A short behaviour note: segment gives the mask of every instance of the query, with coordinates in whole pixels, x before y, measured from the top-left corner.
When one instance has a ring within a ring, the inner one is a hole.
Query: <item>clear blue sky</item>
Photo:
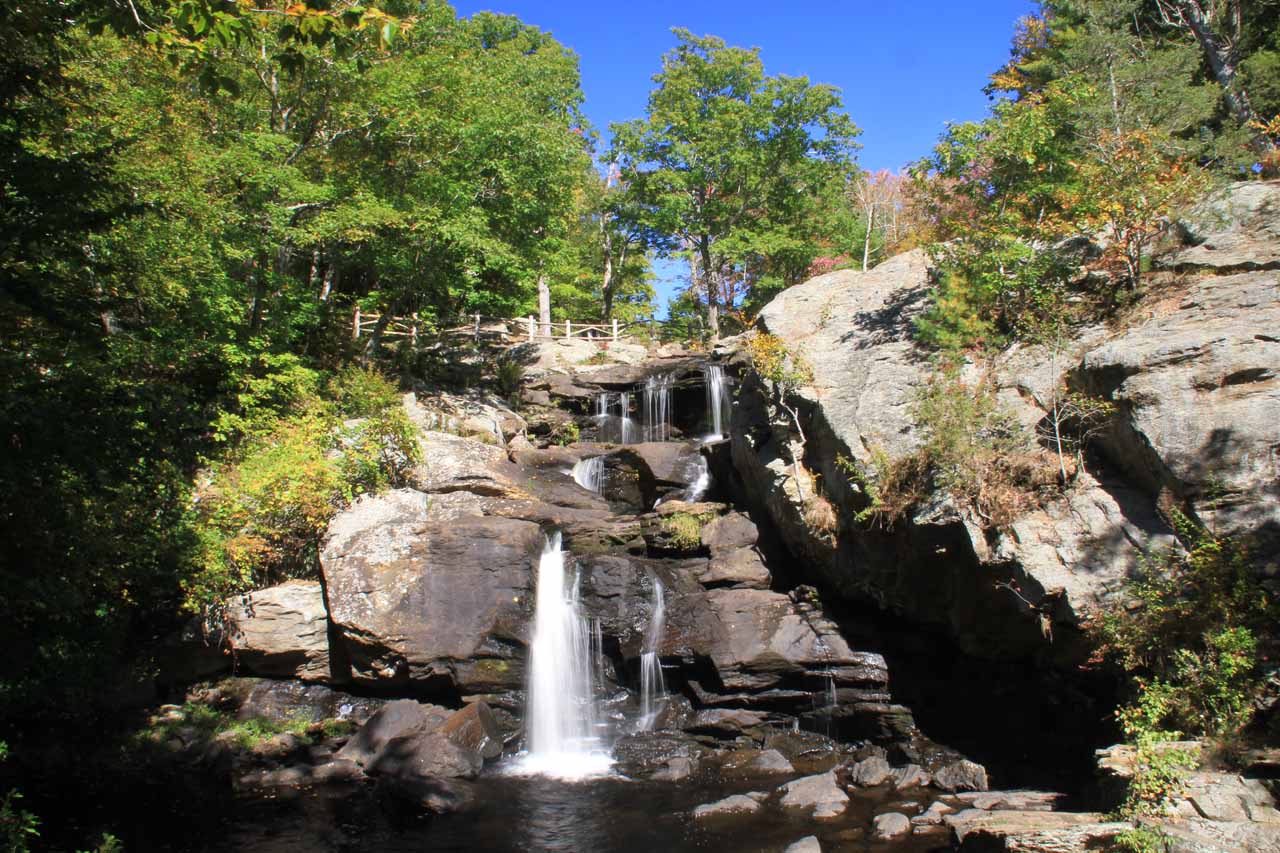
[[[683,26],[700,35],[715,34],[735,46],[759,47],[767,74],[801,75],[842,88],[846,110],[863,131],[859,161],[865,169],[898,169],[927,153],[947,123],[982,118],[989,104],[982,91],[988,76],[1006,60],[1015,20],[1037,7],[1031,0],[918,0],[911,2],[848,0],[795,5],[757,0],[586,2],[582,0],[459,0],[453,5],[463,17],[484,10],[512,14],[551,33],[580,56],[586,115],[603,136],[610,122],[642,117],[653,74],[659,70],[661,56],[675,44],[670,27]],[[659,264],[659,303],[664,308],[681,272],[679,266]]]

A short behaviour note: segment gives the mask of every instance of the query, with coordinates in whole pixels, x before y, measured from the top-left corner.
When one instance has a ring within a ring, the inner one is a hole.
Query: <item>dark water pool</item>
[[[950,849],[945,834],[914,836],[896,842],[876,843],[868,841],[871,817],[913,798],[881,800],[854,799],[842,817],[825,822],[783,813],[776,804],[766,803],[759,813],[693,821],[693,807],[739,792],[770,790],[781,780],[742,780],[733,782],[657,783],[610,779],[571,783],[541,778],[491,775],[477,782],[478,804],[465,813],[427,818],[414,817],[399,811],[372,793],[353,796],[348,792],[309,791],[285,799],[241,801],[223,833],[199,849],[207,851],[254,851],[258,853],[293,853],[297,851],[570,851],[574,853],[662,851],[782,851],[789,844],[808,835],[817,835],[825,851],[892,851],[896,853]]]

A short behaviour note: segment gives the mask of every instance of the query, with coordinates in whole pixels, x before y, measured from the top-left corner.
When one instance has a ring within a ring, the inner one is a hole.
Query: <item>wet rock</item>
[[[388,702],[384,699],[356,696],[317,684],[258,678],[227,678],[205,689],[195,690],[187,694],[188,700],[202,702],[231,713],[241,720],[263,718],[281,722],[291,722],[303,719],[313,722],[325,720],[347,720],[358,724],[363,723]]]
[[[783,795],[780,802],[784,808],[809,811],[814,818],[831,818],[843,813],[849,802],[847,795],[837,782],[834,772],[804,777],[791,781],[779,788]]]
[[[698,734],[707,734],[715,737],[730,738],[740,737],[745,731],[761,726],[770,716],[764,712],[739,709],[705,709],[697,712],[693,720],[683,727],[688,731]]]
[[[693,772],[695,768],[694,762],[689,757],[677,756],[667,760],[663,765],[650,776],[651,780],[671,782],[680,781],[689,777]]]
[[[686,759],[695,769],[709,750],[690,735],[674,732],[645,732],[625,736],[614,742],[613,751],[617,770],[624,775],[636,777],[649,777],[655,772],[668,767],[673,759]]]
[[[929,785],[932,780],[931,775],[918,765],[910,764],[903,767],[895,769],[891,776],[891,781],[895,789],[901,790],[916,787],[924,787]]]
[[[910,821],[913,826],[937,826],[942,824],[945,816],[955,813],[956,809],[941,801],[935,801],[922,813],[911,818]]]
[[[363,767],[372,762],[390,741],[417,732],[435,731],[452,713],[449,709],[405,699],[390,702],[370,718],[348,741],[337,754],[338,758],[354,761]]]
[[[765,749],[748,765],[750,769],[765,773],[775,773],[782,774],[795,772],[793,765],[777,749]]]
[[[693,814],[695,818],[700,819],[738,814],[752,814],[760,810],[760,803],[748,796],[742,795],[734,795],[716,802],[699,806],[694,809]]]
[[[771,582],[771,575],[759,553],[752,548],[741,548],[716,555],[711,558],[706,571],[698,577],[699,582],[707,586],[729,586],[737,588],[768,589]]]
[[[439,731],[447,737],[465,749],[480,755],[483,759],[491,759],[502,755],[503,743],[501,732],[492,712],[488,705],[482,701],[470,703],[452,715],[440,725]]]
[[[886,841],[911,833],[911,822],[905,815],[893,812],[876,816],[873,820],[873,838],[878,841]]]
[[[884,783],[891,776],[892,768],[884,758],[878,757],[871,757],[858,762],[849,768],[849,780],[851,785],[862,787],[873,787]]]
[[[328,681],[331,677],[329,657],[328,622],[323,593],[319,582],[295,580],[227,600],[225,609],[227,616],[225,636],[237,666],[250,673],[306,681]]]
[[[951,792],[960,791],[986,791],[988,786],[986,770],[980,765],[970,761],[964,760],[949,764],[937,771],[934,775],[934,784],[942,790]]]
[[[785,849],[784,853],[822,853],[822,848],[820,843],[816,836],[808,836],[791,844]]]

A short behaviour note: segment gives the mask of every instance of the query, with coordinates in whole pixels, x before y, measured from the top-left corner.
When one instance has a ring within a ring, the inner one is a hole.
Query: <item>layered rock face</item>
[[[849,521],[869,500],[839,461],[843,458],[868,466],[876,451],[895,458],[914,451],[921,438],[911,402],[931,371],[929,356],[912,341],[912,326],[930,291],[927,258],[919,251],[893,258],[868,272],[836,271],[785,291],[760,313],[759,326],[805,357],[813,368],[813,382],[799,390],[807,440],[804,446],[760,383],[747,383],[740,397],[733,428],[733,463],[753,505],[774,520],[789,549],[808,559],[824,585],[947,630],[966,650],[982,655],[1014,658],[1040,656],[1076,662],[1087,648],[1077,632],[1083,617],[1116,591],[1144,552],[1174,544],[1155,506],[1168,494],[1223,531],[1254,534],[1274,565],[1280,526],[1280,487],[1276,472],[1280,415],[1280,298],[1274,234],[1280,183],[1240,184],[1202,208],[1183,229],[1188,243],[1162,260],[1186,273],[1185,280],[1155,288],[1121,328],[1087,328],[1057,352],[1026,346],[1010,348],[986,367],[1004,406],[1030,431],[1043,421],[1062,382],[1112,401],[1117,412],[1097,444],[1105,462],[1081,471],[1069,490],[996,531],[940,493],[890,530],[868,528]],[[804,494],[811,494],[819,488],[839,508],[840,530],[815,532],[804,520]],[[802,457],[799,490],[790,459]]]

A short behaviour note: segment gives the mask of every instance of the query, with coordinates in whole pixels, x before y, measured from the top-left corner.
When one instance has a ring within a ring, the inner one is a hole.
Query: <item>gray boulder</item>
[[[1184,246],[1158,261],[1161,266],[1175,268],[1210,268],[1221,270],[1280,269],[1280,181],[1251,181],[1229,184],[1183,215],[1176,224]]]
[[[986,770],[980,765],[968,760],[960,760],[947,765],[935,772],[933,778],[934,784],[939,788],[947,792],[966,791],[988,791],[988,782]]]
[[[523,683],[523,655],[532,609],[532,575],[545,541],[539,525],[526,521],[494,517],[464,517],[448,521],[421,521],[427,511],[425,496],[400,492],[364,499],[334,519],[321,554],[330,617],[341,638],[353,681],[375,684],[444,681],[465,694],[485,694],[520,688]]]
[[[760,803],[748,796],[742,795],[734,795],[713,803],[701,805],[694,809],[693,816],[697,819],[743,814],[752,814],[760,810]]]
[[[900,813],[891,812],[876,816],[873,820],[873,838],[878,841],[888,841],[911,833],[912,828],[909,818]]]
[[[855,763],[849,770],[849,779],[851,785],[862,787],[872,787],[880,785],[887,781],[893,772],[888,762],[883,757],[871,757]]]
[[[328,620],[321,586],[318,582],[296,580],[227,600],[225,608],[227,621],[225,631],[228,645],[239,668],[254,674],[307,681],[327,681],[331,678],[328,636]]]
[[[822,819],[836,817],[844,812],[849,802],[848,796],[837,782],[834,772],[827,773],[799,778],[780,787],[782,795],[780,802],[784,808],[806,811],[810,813],[812,817]]]

